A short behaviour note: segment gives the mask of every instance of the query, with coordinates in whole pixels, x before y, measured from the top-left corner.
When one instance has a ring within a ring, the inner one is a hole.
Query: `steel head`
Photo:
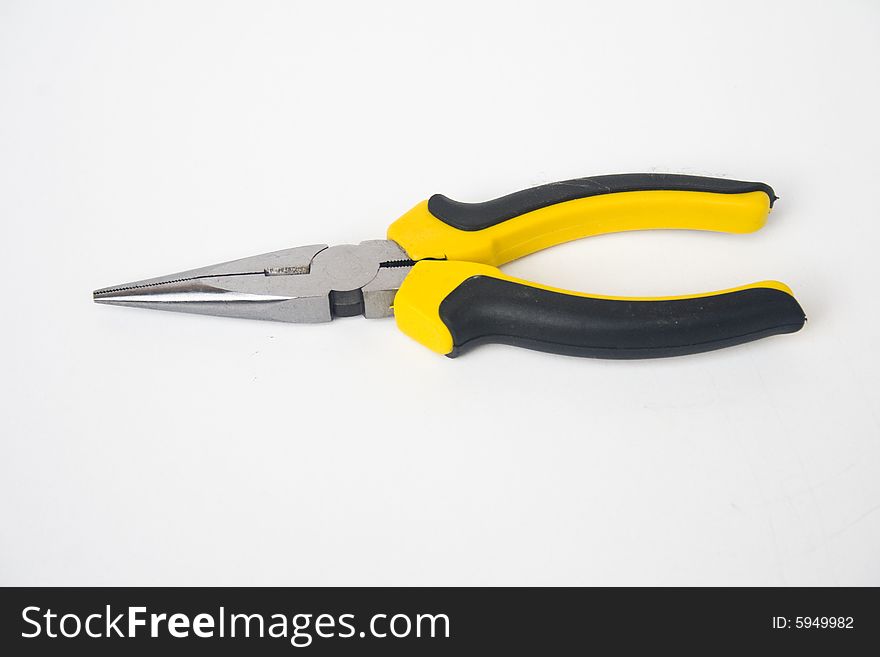
[[[369,318],[390,316],[395,293],[413,264],[406,253],[394,241],[374,240],[355,245],[312,245],[283,250],[169,275],[96,290],[92,297],[98,303],[221,316],[309,323],[330,321],[333,317],[363,314]]]

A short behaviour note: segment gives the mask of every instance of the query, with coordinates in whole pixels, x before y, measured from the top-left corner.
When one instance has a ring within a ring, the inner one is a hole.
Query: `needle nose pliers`
[[[688,229],[747,234],[763,226],[776,197],[771,187],[762,183],[672,174],[615,174],[548,184],[480,203],[461,203],[439,194],[415,206],[389,226],[386,240],[373,240],[354,245],[314,245],[299,247],[94,291],[94,301],[101,303],[225,316],[297,322],[322,322],[355,314],[375,318],[395,315],[398,328],[433,351],[453,357],[483,342],[503,343],[559,354],[606,358],[650,358],[691,354],[736,345],[772,335],[796,332],[804,326],[805,314],[787,286],[777,281],[764,281],[731,289],[697,295],[649,298],[601,296],[557,289],[505,275],[498,266],[539,250],[571,240],[611,232],[650,229]]]

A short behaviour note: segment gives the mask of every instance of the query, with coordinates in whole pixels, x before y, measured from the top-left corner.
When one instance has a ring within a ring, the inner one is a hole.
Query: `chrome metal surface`
[[[361,314],[368,318],[391,316],[394,295],[411,267],[408,254],[395,242],[387,240],[371,240],[355,245],[313,245],[278,251],[169,275],[96,290],[92,296],[97,303],[201,314],[303,323],[326,322],[337,316]]]

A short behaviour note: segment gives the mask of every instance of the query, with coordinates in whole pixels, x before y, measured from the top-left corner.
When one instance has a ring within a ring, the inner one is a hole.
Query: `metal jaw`
[[[392,305],[397,290],[414,263],[397,243],[387,240],[371,240],[355,245],[312,245],[283,250],[165,276],[97,290],[93,294],[94,301],[98,303],[221,316],[303,323],[327,322],[335,317],[361,315],[371,319],[393,315]]]

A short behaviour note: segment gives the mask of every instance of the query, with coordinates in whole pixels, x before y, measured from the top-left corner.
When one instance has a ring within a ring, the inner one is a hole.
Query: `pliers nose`
[[[326,322],[335,317],[363,314],[369,317],[390,316],[393,296],[412,264],[407,255],[394,242],[374,239],[357,245],[310,245],[268,253],[210,266],[95,290],[92,297],[96,303],[220,316],[304,323]]]

